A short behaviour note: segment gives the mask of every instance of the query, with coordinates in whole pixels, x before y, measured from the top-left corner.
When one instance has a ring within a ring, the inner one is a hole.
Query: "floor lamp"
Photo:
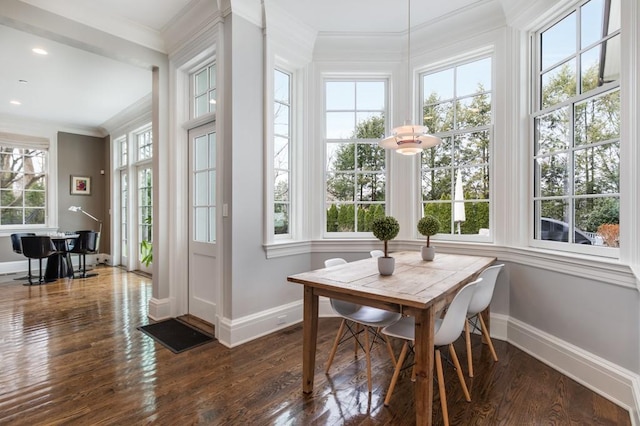
[[[77,212],[81,212],[95,221],[99,223],[99,231],[97,249],[98,247],[98,253],[100,253],[101,232],[102,230],[102,221],[97,218],[94,216],[83,210],[81,206],[71,206],[67,209],[70,211]]]

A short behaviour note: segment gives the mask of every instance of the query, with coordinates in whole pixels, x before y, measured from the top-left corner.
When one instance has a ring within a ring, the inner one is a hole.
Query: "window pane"
[[[384,201],[385,197],[385,173],[371,173],[369,174],[359,174],[357,184],[357,200],[362,201]]]
[[[194,240],[202,242],[207,242],[209,234],[208,232],[209,214],[209,209],[206,207],[195,207],[194,210]]]
[[[327,175],[327,201],[332,202],[337,201],[344,202],[348,201],[353,202],[355,198],[354,188],[355,182],[355,177],[353,173],[331,173]]]
[[[288,204],[282,204],[276,203],[274,207],[274,230],[275,234],[285,234],[289,233],[289,210]]]
[[[455,157],[457,165],[468,164],[479,164],[488,163],[489,159],[489,131],[482,131],[480,132],[466,133],[455,136]]]
[[[207,205],[209,201],[208,174],[207,172],[202,172],[194,174],[194,191],[195,205],[200,206]]]
[[[575,118],[576,122],[575,135],[575,144],[578,145],[590,144],[613,139],[618,139],[620,134],[620,91],[614,91],[598,97],[592,98],[584,102],[577,104],[575,108]]]
[[[208,71],[209,69],[209,88],[211,89],[215,88],[217,83],[216,80],[217,80],[216,69],[215,65],[211,65],[213,66],[209,66]]]
[[[451,200],[452,184],[451,169],[431,169],[422,173],[422,195],[424,201],[431,200]]]
[[[537,202],[540,210],[540,218],[538,222],[540,233],[537,238],[544,240],[563,241],[568,242],[568,205],[566,201],[562,200],[546,200]]]
[[[463,193],[464,199],[471,200],[489,200],[490,193],[489,178],[489,166],[484,166],[482,167],[471,167],[462,169]],[[454,193],[454,200],[455,196],[455,190]]]
[[[326,112],[326,139],[351,139],[355,134],[355,112]]]
[[[544,154],[567,149],[569,145],[570,130],[569,115],[569,107],[565,107],[551,112],[545,115],[537,117],[535,121],[536,139],[536,146],[535,155]]]
[[[357,97],[356,108],[358,110],[384,110],[385,106],[384,104],[385,98],[385,86],[384,82],[378,81],[373,82],[356,82],[356,93]]]
[[[356,115],[357,124],[355,133],[352,137],[359,139],[380,139],[385,137],[385,126],[383,114],[379,112],[357,112]]]
[[[457,67],[456,72],[456,96],[461,97],[480,92],[491,90],[491,61],[490,57],[482,60],[477,61]]]
[[[208,139],[206,135],[203,135],[196,138],[194,142],[194,169],[195,171],[206,169],[208,166]]]
[[[539,188],[537,195],[543,197],[570,195],[569,179],[568,158],[567,154],[558,154],[545,157],[537,158],[535,164],[535,172],[538,179]]]
[[[454,102],[445,102],[432,105],[426,105],[423,109],[424,126],[427,126],[430,131],[436,133],[445,132],[453,129],[453,110]]]
[[[542,95],[541,102],[542,108],[547,108],[562,102],[576,95],[576,71],[575,60],[571,60],[556,67],[542,75],[542,81],[541,85],[542,89]]]
[[[574,12],[569,15],[547,30],[542,33],[542,70],[565,59],[576,53],[576,13]]]
[[[196,97],[194,103],[195,101],[195,117],[200,117],[200,116],[209,112],[209,103],[208,94],[204,94]]]
[[[280,104],[276,103],[275,107],[274,116],[274,133],[279,136],[289,137],[289,133],[290,125],[289,121],[290,115],[290,111],[288,105]]]
[[[602,37],[602,33],[604,12],[604,0],[592,0],[581,6],[581,48],[584,48],[597,41]]]
[[[289,81],[289,75],[280,71],[276,70],[274,73],[274,100],[281,103],[290,104]]]
[[[289,139],[284,138],[280,137],[276,137],[274,140],[274,168],[277,170],[288,170],[289,166]]]
[[[274,201],[289,201],[289,174],[281,172],[276,174],[275,178],[274,191]]]
[[[357,156],[357,168],[361,170],[374,171],[383,171],[385,167],[385,163],[386,153],[384,149],[375,144],[357,144],[358,155]]]
[[[618,143],[602,145],[576,150],[574,159],[575,165],[575,188],[574,190],[576,195],[594,194],[616,194],[620,192],[619,187],[619,148]]]
[[[355,82],[326,82],[326,110],[355,110]]]
[[[584,198],[576,201],[576,221],[577,227],[585,232],[590,239],[592,244],[608,247],[619,247],[619,197],[599,197],[597,198]]]
[[[195,76],[195,81],[194,88],[196,96],[207,92],[209,86],[208,73],[206,68],[199,72]]]
[[[491,97],[489,93],[462,99],[457,103],[456,120],[456,128],[461,129],[473,127],[487,126],[491,124]]]
[[[453,68],[431,74],[428,74],[423,77],[424,96],[425,104],[435,103],[439,101],[452,99],[454,96],[454,69]]]
[[[452,164],[452,137],[443,137],[441,144],[423,151],[422,156],[422,168],[432,168],[448,166]]]

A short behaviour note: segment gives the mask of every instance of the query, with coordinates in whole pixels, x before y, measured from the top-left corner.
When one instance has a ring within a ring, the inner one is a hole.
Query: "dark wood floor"
[[[150,278],[124,272],[116,268],[98,268],[99,276],[87,279],[63,280],[43,286],[26,287],[17,282],[0,283],[0,425],[88,425],[136,425],[147,424],[170,425],[414,425],[413,388],[407,371],[401,378],[388,408],[382,404],[393,370],[386,351],[382,347],[374,351],[373,395],[368,396],[364,358],[354,360],[351,345],[340,348],[330,375],[325,375],[323,365],[339,323],[337,319],[321,319],[314,393],[306,397],[301,391],[301,354],[302,326],[296,325],[230,350],[214,342],[179,354],[172,353],[135,328],[148,323],[147,302],[151,296]],[[476,338],[474,348],[476,377],[468,380],[473,402],[464,402],[454,370],[449,365],[445,369],[451,424],[464,425],[630,425],[627,412],[512,346],[500,341],[494,342],[500,361],[494,364],[486,347]],[[434,403],[434,425],[442,423],[437,387]],[[465,355],[464,345],[456,347],[461,358]]]

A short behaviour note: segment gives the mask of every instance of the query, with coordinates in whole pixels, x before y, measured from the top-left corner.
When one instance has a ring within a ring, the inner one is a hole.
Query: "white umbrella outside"
[[[457,225],[457,230],[459,235],[461,232],[460,227],[460,223],[466,220],[465,212],[464,199],[463,185],[461,173],[460,169],[458,169],[454,191],[454,221]]]

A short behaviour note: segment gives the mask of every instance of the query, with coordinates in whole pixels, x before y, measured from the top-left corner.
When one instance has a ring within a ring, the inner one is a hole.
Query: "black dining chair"
[[[22,252],[28,259],[39,259],[39,279],[37,284],[41,284],[48,282],[43,275],[42,264],[42,260],[54,254],[58,253],[50,237],[48,236],[41,236],[34,235],[30,236],[21,236]],[[31,264],[29,260],[28,279],[29,285],[34,285],[31,268]]]
[[[15,233],[11,235],[11,239],[13,252],[23,255],[21,238],[24,236],[35,236],[35,233]],[[15,277],[14,280],[24,280],[28,279],[28,276]],[[30,267],[31,258],[28,258],[29,266]]]
[[[86,264],[86,254],[97,254],[98,241],[99,237],[99,233],[94,231],[88,231],[84,230],[82,231],[77,231],[78,237],[74,242],[73,247],[68,251],[79,255],[79,278],[87,278],[97,276],[97,273],[87,273]]]

